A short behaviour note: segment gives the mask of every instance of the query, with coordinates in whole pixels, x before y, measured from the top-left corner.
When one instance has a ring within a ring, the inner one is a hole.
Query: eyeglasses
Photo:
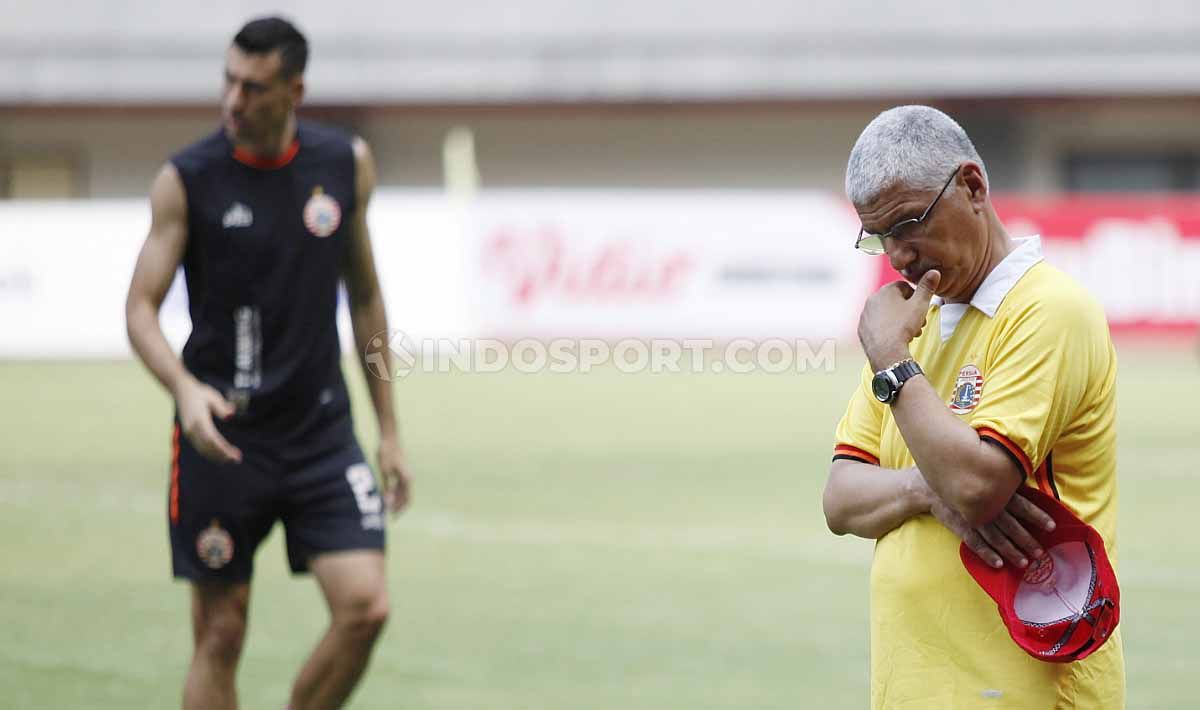
[[[956,166],[939,193],[919,217],[906,219],[897,223],[884,233],[877,234],[866,231],[865,227],[860,227],[860,231],[855,244],[856,249],[870,255],[881,255],[885,253],[885,239],[890,237],[894,239],[903,239],[902,233],[910,230],[916,225],[922,224],[929,216],[957,174],[960,166]]]

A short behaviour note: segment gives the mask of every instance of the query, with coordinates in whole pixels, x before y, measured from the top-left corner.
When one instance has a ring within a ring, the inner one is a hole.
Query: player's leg
[[[183,710],[232,710],[237,707],[235,677],[245,637],[250,587],[248,583],[232,583],[209,582],[192,584],[192,618],[194,649],[184,688]]]
[[[374,550],[359,550],[321,554],[311,559],[309,565],[319,584],[329,606],[331,624],[299,673],[293,688],[291,710],[323,710],[341,707],[356,686],[367,666],[375,643],[388,617],[389,609],[383,552]]]
[[[254,552],[276,519],[272,498],[276,488],[269,461],[241,441],[245,458],[241,464],[218,464],[203,458],[176,430],[168,505],[169,528],[174,576],[191,582],[191,614],[194,649],[184,689],[184,709],[222,710],[236,707],[235,675],[244,639]]]
[[[382,500],[373,476],[356,443],[352,439],[334,452],[296,462],[294,469],[286,476],[287,504],[282,517],[287,533],[288,555],[293,572],[313,571],[328,603],[331,624],[295,680],[292,697],[292,710],[339,707],[349,696],[367,666],[372,649],[387,618],[389,607],[386,583]]]

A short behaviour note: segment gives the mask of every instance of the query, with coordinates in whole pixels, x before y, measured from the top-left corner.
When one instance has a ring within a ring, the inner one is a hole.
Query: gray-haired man
[[[1086,659],[1064,664],[1035,659],[1012,642],[994,603],[962,566],[959,540],[994,567],[1013,565],[1024,573],[1046,565],[1036,534],[1053,526],[1051,519],[1019,493],[1028,485],[1058,499],[1102,535],[1110,559],[1115,559],[1115,357],[1102,309],[1076,282],[1042,260],[1039,239],[1010,239],[993,208],[984,164],[963,129],[944,113],[924,106],[903,106],[882,113],[867,126],[851,151],[845,188],[863,223],[856,246],[867,254],[884,254],[909,283],[890,283],[867,300],[860,319],[859,336],[869,363],[837,429],[834,459],[823,498],[830,530],[878,540],[871,571],[871,695],[873,708],[1123,708],[1124,668],[1120,632],[1067,652]]]

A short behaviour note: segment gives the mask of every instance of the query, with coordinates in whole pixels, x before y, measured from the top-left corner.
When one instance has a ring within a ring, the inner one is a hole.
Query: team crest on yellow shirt
[[[332,235],[339,228],[341,219],[341,209],[339,203],[331,196],[325,193],[322,186],[318,185],[314,188],[311,196],[303,209],[303,220],[306,227],[314,236],[322,238]]]
[[[199,559],[208,567],[215,570],[222,568],[232,560],[234,552],[234,545],[231,535],[214,519],[209,526],[198,535],[196,542],[196,548]]]
[[[962,367],[957,377],[955,387],[949,405],[950,410],[954,413],[959,415],[966,414],[974,410],[980,401],[983,385],[983,378],[981,373],[975,365],[969,364]]]

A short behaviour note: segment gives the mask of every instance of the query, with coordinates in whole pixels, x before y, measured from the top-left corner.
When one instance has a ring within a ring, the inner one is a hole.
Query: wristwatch
[[[902,387],[909,379],[923,372],[919,365],[910,357],[875,373],[871,384],[873,393],[876,399],[882,403],[891,404],[895,402]]]

